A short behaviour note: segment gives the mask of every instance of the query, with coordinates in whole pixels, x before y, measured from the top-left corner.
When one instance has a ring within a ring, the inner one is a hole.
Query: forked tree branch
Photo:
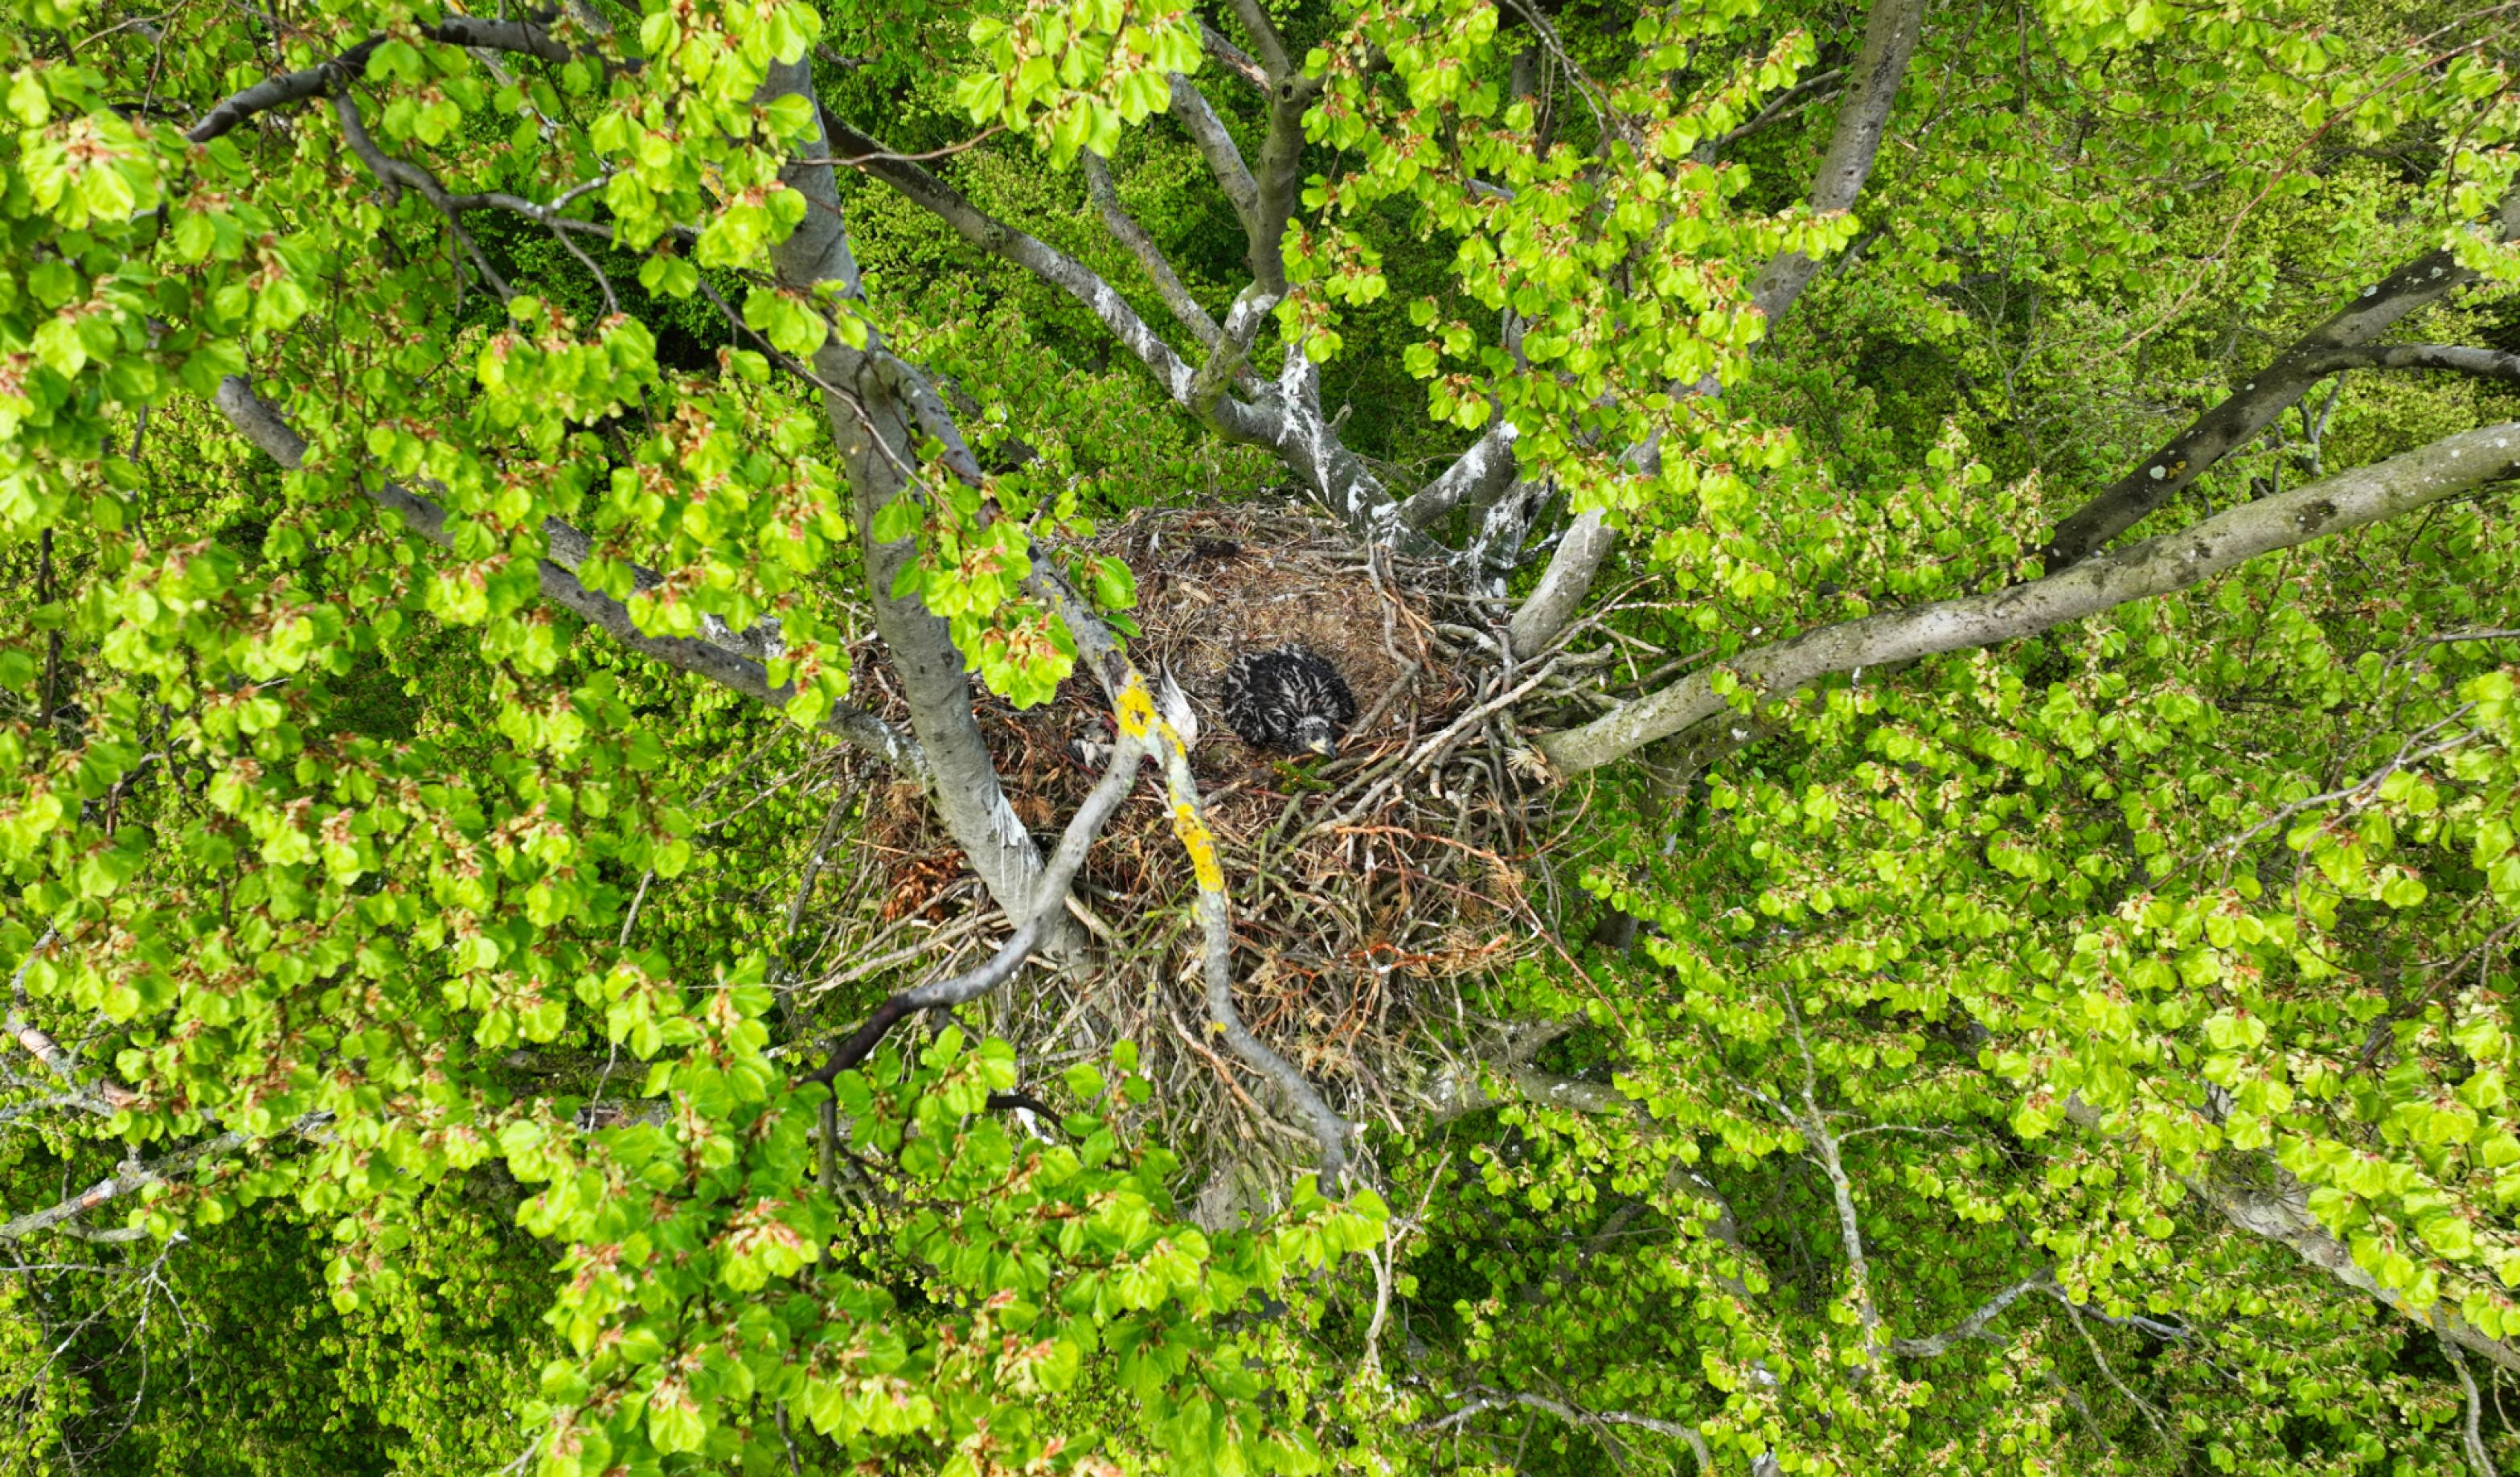
[[[2404,265],[2297,341],[2243,385],[2057,526],[2040,554],[2045,567],[2052,573],[2086,558],[2176,497],[2207,470],[2261,433],[2318,382],[2339,369],[2367,366],[2331,360],[2340,351],[2361,349],[2392,326],[2476,279],[2446,250],[2431,252]],[[2498,241],[2520,237],[2520,189],[2505,197],[2492,229]]]
[[[2421,344],[2339,348],[2312,354],[2296,367],[2302,372],[2322,375],[2360,369],[2419,370],[2443,371],[2520,384],[2520,354],[2481,347]]]
[[[1687,1443],[1696,1459],[1701,1474],[1715,1471],[1713,1453],[1701,1433],[1692,1426],[1629,1412],[1589,1410],[1529,1392],[1474,1391],[1466,1403],[1444,1416],[1421,1423],[1418,1429],[1431,1432],[1449,1429],[1488,1409],[1516,1407],[1540,1410],[1574,1425],[1592,1427],[1614,1426],[1645,1430]]]
[[[2182,531],[2087,560],[2055,575],[1992,592],[1889,612],[1829,626],[1747,652],[1577,728],[1542,737],[1536,745],[1561,773],[1580,773],[1606,764],[1648,743],[1736,710],[1715,685],[1727,673],[1755,701],[1778,701],[1824,675],[2005,642],[2129,603],[2185,589],[2260,555],[2399,516],[2508,477],[2520,457],[2520,423],[2505,423],[2452,436],[2397,457],[2236,507]]]
[[[1194,910],[1201,926],[1201,961],[1209,1027],[1244,1064],[1272,1083],[1306,1117],[1322,1152],[1318,1179],[1324,1195],[1336,1195],[1343,1178],[1354,1130],[1298,1070],[1251,1034],[1233,998],[1231,907],[1214,836],[1206,821],[1204,802],[1189,763],[1189,745],[1156,701],[1152,687],[1120,649],[1102,621],[1047,566],[1037,563],[1025,587],[1054,608],[1074,638],[1078,664],[1093,671],[1109,697],[1123,735],[1151,746],[1163,772],[1177,835],[1192,863],[1195,888]]]
[[[1083,151],[1081,160],[1088,190],[1106,228],[1133,254],[1177,321],[1204,346],[1213,350],[1221,332],[1214,318],[1192,297],[1158,244],[1124,208],[1107,162],[1089,151]]]
[[[832,145],[866,161],[860,167],[949,226],[968,243],[1020,268],[1078,302],[1152,373],[1168,398],[1189,409],[1196,371],[1144,321],[1122,294],[1082,263],[1034,237],[987,214],[933,173],[914,162],[892,157],[878,141],[854,129],[825,109],[822,115]],[[1228,395],[1218,395],[1212,407],[1212,425],[1235,438],[1266,443],[1270,439],[1263,416]]]

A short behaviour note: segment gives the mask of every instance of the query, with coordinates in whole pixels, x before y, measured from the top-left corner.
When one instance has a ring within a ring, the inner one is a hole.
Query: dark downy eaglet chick
[[[1238,654],[1223,675],[1223,714],[1229,725],[1250,746],[1266,750],[1334,756],[1338,734],[1357,717],[1358,707],[1348,686],[1332,664],[1300,643]]]

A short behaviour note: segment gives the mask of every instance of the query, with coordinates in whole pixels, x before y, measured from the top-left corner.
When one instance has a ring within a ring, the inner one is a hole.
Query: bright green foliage
[[[1669,752],[1583,784],[1519,866],[1546,877],[1552,950],[1405,1023],[1451,1087],[1348,1080],[1370,1165],[1338,1200],[1299,1177],[1242,1224],[1187,1204],[1249,1145],[1182,1130],[1125,1040],[1043,1058],[938,1017],[822,1085],[812,1071],[913,960],[808,989],[809,934],[867,912],[884,796],[832,792],[819,728],[852,699],[871,607],[915,596],[996,698],[1058,702],[1080,646],[1027,577],[1057,570],[1128,633],[1130,569],[1072,551],[1102,517],[1257,490],[1280,464],[1212,435],[1109,346],[1102,304],[1043,284],[858,173],[838,186],[863,283],[784,281],[771,249],[830,225],[797,183],[817,110],[765,87],[811,59],[820,96],[1161,322],[1156,281],[1087,202],[1081,152],[1210,311],[1240,288],[1247,243],[1167,108],[1184,72],[1257,163],[1274,99],[1234,92],[1200,39],[1262,6],[609,4],[548,19],[557,57],[448,40],[457,12],[345,0],[276,14],[22,0],[0,45],[0,951],[19,1014],[77,1058],[78,1095],[17,1044],[0,1079],[0,1205],[17,1218],[148,1162],[164,1177],[0,1247],[0,1470],[597,1473],[1561,1471],[1718,1470],[2453,1472],[2520,1337],[2520,1144],[2509,975],[2520,925],[2520,546],[2496,489],[2019,640],[1754,699],[1725,664],[1794,633],[2031,579],[2055,522],[2398,262],[2445,245],[2486,284],[2416,320],[2426,336],[2510,346],[2514,250],[2481,229],[2515,178],[2506,41],[2416,3],[1936,7],[1855,208],[1809,205],[1864,19],[1793,0],[1591,8],[1370,0],[1267,7],[1311,84],[1277,324],[1245,394],[1300,348],[1346,400],[1355,449],[1390,480],[1510,424],[1517,487],[1551,518],[1600,510],[1627,540],[1574,671],[1498,725],[1566,726],[1701,669],[1769,741],[1672,782]],[[2508,381],[2354,372],[2219,463],[2179,511],[2230,508],[2514,414]],[[962,445],[925,425],[861,527],[865,407],[819,370],[883,346],[937,385]],[[759,632],[757,690],[703,684],[546,597],[571,584],[620,602],[648,646]],[[222,97],[340,59],[319,88],[188,142]],[[305,445],[242,440],[217,397],[245,374]],[[1767,321],[1762,273],[1794,254],[1820,265],[1789,320]],[[2520,1461],[2520,1432],[2486,1414],[2478,1450]],[[900,543],[900,577],[869,588],[868,546]],[[1548,1039],[1499,1054],[1482,1016]]]

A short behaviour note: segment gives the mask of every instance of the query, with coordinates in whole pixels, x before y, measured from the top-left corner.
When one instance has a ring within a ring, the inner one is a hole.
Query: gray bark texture
[[[2403,319],[2476,279],[2445,251],[2435,251],[2401,267],[2282,351],[2238,392],[2223,400],[2055,528],[2041,555],[2051,573],[2084,559],[2176,497],[2217,462],[2260,434],[2321,380],[2342,369],[2367,366],[2354,356],[2338,357],[2339,351],[2361,349]],[[2520,237],[2520,190],[2504,199],[2494,229],[2499,240]]]
[[[2404,514],[2509,475],[2520,454],[2520,423],[2505,423],[2453,436],[2403,455],[2230,509],[2191,528],[2091,559],[2051,576],[1986,594],[1882,613],[1742,653],[1723,665],[1760,701],[1779,700],[1822,676],[2012,640],[2129,602],[2182,590],[2265,553]],[[1561,773],[1579,773],[1609,763],[1642,746],[1733,710],[1714,689],[1709,669],[1576,728],[1545,736],[1536,745]]]
[[[626,604],[580,582],[575,573],[592,551],[591,539],[580,531],[554,518],[544,525],[548,554],[537,570],[544,599],[574,613],[632,650],[757,700],[781,706],[793,694],[792,684],[772,685],[759,653],[776,632],[760,628],[741,633],[719,630],[701,637],[652,636],[639,630]],[[233,428],[286,470],[300,470],[307,444],[274,405],[260,396],[243,376],[225,378],[213,400]],[[880,757],[906,776],[932,785],[923,751],[916,741],[862,709],[845,703],[835,706],[824,728]],[[372,502],[397,515],[414,534],[442,547],[451,545],[443,507],[433,499],[391,483],[364,480],[360,485]],[[643,589],[662,582],[654,572],[633,567],[633,581]]]
[[[895,597],[896,577],[916,556],[912,540],[879,543],[872,536],[875,515],[895,497],[913,491],[922,439],[921,390],[912,374],[871,338],[865,349],[853,348],[832,333],[814,357],[813,371],[828,387],[824,406],[852,494],[875,620],[934,778],[930,793],[938,814],[999,904],[1011,917],[1028,918],[1044,864],[1040,852],[1008,802],[973,709],[967,668],[945,622],[928,611],[916,593]],[[781,285],[804,291],[831,282],[851,298],[861,290],[831,164],[799,162],[782,171],[782,180],[804,196],[809,208],[798,228],[771,252]],[[815,102],[808,62],[773,66],[758,101],[790,94]],[[830,144],[820,124],[799,145],[799,160],[829,158]]]

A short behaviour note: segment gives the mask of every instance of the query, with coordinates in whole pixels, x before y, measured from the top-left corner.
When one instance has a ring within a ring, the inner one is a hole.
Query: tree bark
[[[853,348],[833,332],[814,356],[814,372],[832,390],[824,395],[826,413],[852,493],[876,624],[912,713],[912,725],[935,776],[931,795],[940,817],[999,904],[1012,917],[1028,917],[1044,862],[1030,835],[1008,802],[973,710],[966,665],[944,621],[928,611],[916,593],[895,597],[895,579],[917,553],[911,539],[882,543],[872,537],[875,514],[898,495],[911,495],[920,459],[921,420],[906,367],[893,362],[871,334],[866,348]],[[805,196],[809,209],[794,233],[772,249],[773,266],[782,285],[801,290],[835,282],[845,297],[859,297],[861,285],[830,163],[797,162],[782,171],[782,181]],[[766,104],[785,94],[815,102],[809,63],[774,64],[756,100]],[[827,159],[831,150],[818,112],[813,133],[799,144],[799,159]],[[1061,928],[1060,952],[1075,949],[1076,930]]]
[[[2040,554],[2051,574],[2087,557],[2177,496],[2223,457],[2260,434],[2320,380],[2346,366],[2330,359],[2335,351],[2362,347],[2403,319],[2476,279],[2446,251],[2434,251],[2404,265],[2289,346],[2257,375],[2056,527]],[[2503,202],[2494,229],[2501,241],[2520,236],[2520,191],[2514,191]]]
[[[1546,736],[1536,746],[1562,774],[1580,773],[1608,763],[1657,739],[1730,713],[1744,729],[1751,722],[1713,685],[1719,673],[1733,673],[1744,692],[1764,701],[1781,698],[1823,675],[2008,641],[2133,601],[2185,589],[2259,555],[2404,514],[2507,476],[2520,458],[2520,423],[2505,423],[2457,435],[2394,458],[2234,508],[2185,530],[2089,560],[2057,574],[1983,595],[1937,602],[1829,626],[1750,651],[1576,728]]]

